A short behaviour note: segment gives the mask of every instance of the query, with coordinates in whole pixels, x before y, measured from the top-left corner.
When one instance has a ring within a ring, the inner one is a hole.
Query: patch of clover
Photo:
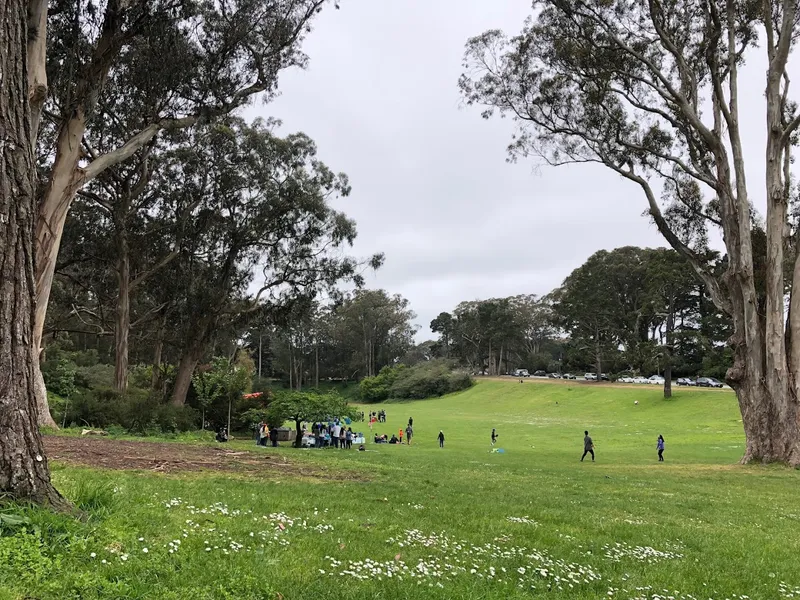
[[[637,595],[633,596],[627,596],[627,600],[716,600],[712,597],[704,595],[699,598],[692,595],[675,590],[662,589],[656,591],[650,586],[636,587],[632,592],[611,588],[607,592],[608,597],[615,597],[619,594],[626,594],[633,593]],[[726,594],[723,600],[750,600],[750,596],[738,594]]]
[[[424,533],[414,528],[388,539],[387,543],[401,549],[425,549],[426,555],[415,560],[407,561],[398,553],[393,560],[381,561],[370,559],[343,561],[327,556],[328,569],[321,569],[321,574],[337,577],[349,577],[360,581],[377,580],[396,580],[427,587],[444,587],[445,583],[459,579],[472,578],[500,584],[515,585],[521,589],[547,589],[566,590],[581,585],[599,581],[602,577],[589,565],[582,565],[555,558],[546,552],[534,548],[507,545],[504,538],[479,546],[466,541],[453,539],[444,532]]]
[[[537,522],[526,515],[527,516],[519,517],[511,516],[507,517],[507,521],[514,523],[533,525],[538,525]]]
[[[796,586],[791,586],[783,582],[780,582],[779,587],[779,593],[782,598],[800,598],[800,587]]]
[[[139,548],[128,549],[119,542],[113,542],[104,548],[105,557],[97,555],[102,551],[89,553],[89,558],[107,566],[113,560],[118,563],[126,563],[130,560],[142,560],[152,556],[165,557],[179,553],[185,543],[191,539],[202,540],[202,550],[207,553],[218,552],[224,556],[243,552],[262,552],[268,546],[290,546],[290,538],[304,532],[324,534],[334,530],[333,524],[293,517],[281,511],[259,516],[254,515],[252,510],[232,509],[226,504],[217,502],[203,507],[188,504],[180,498],[173,498],[160,504],[169,511],[181,511],[191,517],[184,520],[180,535],[159,547],[147,544],[142,536],[138,538]],[[251,520],[254,526],[244,539],[235,538],[228,533],[225,524],[230,519],[240,521],[244,519]],[[314,516],[320,515],[320,511],[314,509]],[[327,508],[322,513],[328,513]]]
[[[683,558],[683,554],[672,550],[660,550],[647,546],[632,546],[625,543],[618,542],[612,545],[605,545],[602,549],[604,556],[613,562],[619,562],[623,559],[629,559],[650,564],[668,560],[674,560]]]

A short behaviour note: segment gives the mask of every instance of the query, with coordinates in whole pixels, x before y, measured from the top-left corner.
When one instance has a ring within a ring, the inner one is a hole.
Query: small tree
[[[224,373],[228,366],[228,360],[223,358],[221,359],[215,359],[213,365],[206,369],[200,371],[193,376],[192,381],[199,405],[200,404],[202,416],[201,429],[205,430],[205,417],[206,409],[226,393],[224,378]]]
[[[289,391],[278,394],[269,407],[269,422],[282,422],[288,420],[294,420],[296,427],[297,437],[295,441],[295,447],[300,448],[302,440],[301,426],[303,422],[313,422],[327,420],[333,417],[354,417],[355,411],[336,391],[332,390],[324,395],[316,391]]]

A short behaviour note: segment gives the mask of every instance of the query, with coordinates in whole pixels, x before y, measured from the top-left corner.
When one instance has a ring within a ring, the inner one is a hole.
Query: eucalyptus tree
[[[510,148],[513,157],[537,156],[549,164],[598,163],[638,187],[657,229],[703,281],[715,305],[733,320],[733,333],[729,341],[735,360],[725,376],[738,397],[746,439],[744,461],[800,463],[800,303],[800,260],[795,259],[791,277],[785,278],[784,261],[788,239],[793,159],[800,116],[790,91],[792,48],[799,31],[797,0],[767,0],[748,4],[731,0],[648,0],[644,2],[572,0],[534,1],[535,14],[516,37],[509,38],[499,31],[489,31],[468,41],[460,87],[467,102],[486,107],[486,117],[496,111],[511,116],[520,127]],[[765,59],[763,112],[764,142],[754,160],[763,160],[763,174],[755,189],[749,184],[741,122],[753,119],[752,110],[745,114],[740,104],[741,66],[759,51]],[[759,310],[754,254],[753,201],[761,195],[766,201],[763,311]],[[720,273],[697,246],[711,229],[722,233],[727,256],[725,269]]]
[[[276,94],[279,71],[307,63],[300,46],[314,19],[328,0],[158,0],[154,2],[105,0],[98,3],[82,0],[33,0],[29,3],[27,48],[28,96],[31,109],[31,140],[38,139],[41,169],[36,230],[36,315],[33,343],[40,349],[46,313],[65,222],[75,194],[107,170],[138,155],[161,131],[175,131],[214,121],[241,108],[258,95],[268,99]],[[102,128],[109,115],[127,126],[130,133],[113,145],[103,145]],[[52,425],[40,372],[36,371],[40,422]],[[129,119],[130,108],[143,101],[152,110],[141,119]]]
[[[206,353],[216,331],[230,323],[242,322],[248,317],[271,307],[280,307],[334,288],[342,281],[352,281],[357,287],[364,282],[359,270],[366,264],[344,253],[356,237],[355,222],[330,207],[330,199],[350,193],[347,176],[334,173],[316,158],[316,144],[302,133],[281,138],[275,133],[278,123],[258,120],[251,125],[234,118],[196,132],[197,142],[170,176],[182,183],[175,192],[188,197],[196,206],[181,243],[180,255],[161,272],[173,275],[178,294],[167,292],[178,301],[176,320],[183,345],[171,402],[184,404],[195,366]],[[380,267],[382,255],[373,256],[366,262],[370,267]]]

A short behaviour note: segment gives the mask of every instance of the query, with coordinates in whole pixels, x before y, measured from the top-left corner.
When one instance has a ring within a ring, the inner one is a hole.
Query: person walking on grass
[[[491,438],[491,445],[494,446],[499,435],[496,433],[496,429],[494,428],[492,429]]]
[[[439,444],[440,448],[443,448],[444,446],[445,437],[442,430],[441,429],[438,435]]]
[[[663,436],[659,434],[657,442],[658,457],[660,462],[664,462],[663,454],[665,445]]]
[[[587,453],[591,454],[592,462],[596,461],[595,460],[594,447],[592,439],[589,435],[588,431],[585,431],[584,444],[584,452],[581,459],[582,463]]]
[[[407,445],[410,445],[413,434],[413,430],[411,424],[409,424],[406,429],[405,434],[406,432]]]

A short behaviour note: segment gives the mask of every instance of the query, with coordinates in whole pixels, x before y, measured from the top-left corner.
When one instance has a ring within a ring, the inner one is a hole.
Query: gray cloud
[[[456,0],[407,0],[403,2],[377,2],[373,0],[342,0],[341,10],[325,9],[304,46],[311,63],[306,71],[292,71],[281,77],[281,95],[274,103],[252,107],[248,114],[282,118],[285,132],[304,131],[318,142],[320,157],[332,168],[349,174],[354,189],[350,197],[337,201],[337,207],[358,221],[359,237],[354,251],[363,256],[379,251],[386,252],[386,266],[368,278],[368,284],[407,296],[419,316],[420,340],[431,336],[427,325],[441,310],[451,310],[459,301],[524,293],[547,294],[596,250],[626,245],[665,246],[664,240],[641,213],[646,207],[638,188],[599,167],[582,166],[534,169],[532,164],[507,164],[505,150],[514,127],[508,120],[481,120],[479,110],[462,108],[457,86],[465,40],[492,27],[515,33],[531,11],[528,3],[511,0],[464,2]]]

